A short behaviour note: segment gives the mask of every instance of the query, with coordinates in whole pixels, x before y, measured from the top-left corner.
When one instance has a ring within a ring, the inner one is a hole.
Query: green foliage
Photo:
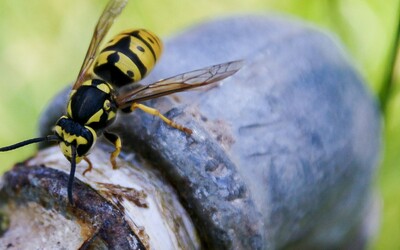
[[[26,1],[18,0],[2,0],[0,4],[0,69],[1,73],[0,90],[0,145],[7,145],[33,136],[37,130],[36,125],[40,113],[52,97],[69,82],[75,78],[88,45],[94,25],[106,1],[84,0],[61,0],[57,1],[47,0]],[[387,84],[385,80],[390,68],[390,59],[393,55],[392,44],[394,40],[399,9],[399,2],[395,0],[380,1],[376,0],[312,0],[305,1],[287,0],[280,1],[254,0],[208,0],[194,1],[172,0],[164,1],[156,0],[131,1],[115,25],[113,31],[134,27],[145,27],[164,37],[203,20],[239,12],[279,12],[306,20],[332,31],[343,41],[361,72],[367,81],[373,93],[378,95]],[[385,118],[383,163],[379,171],[378,180],[384,203],[382,228],[373,249],[399,249],[400,219],[400,204],[398,193],[400,189],[400,153],[400,118],[396,111],[400,110],[400,89],[398,82],[389,91],[387,96],[379,101],[386,103]],[[1,157],[1,166],[8,166],[29,156],[35,150],[31,147],[8,153],[6,157]]]

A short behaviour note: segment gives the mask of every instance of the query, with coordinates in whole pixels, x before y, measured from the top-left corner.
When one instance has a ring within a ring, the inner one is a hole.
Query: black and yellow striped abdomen
[[[117,87],[120,87],[133,82],[136,82],[144,78],[153,68],[160,56],[162,51],[162,42],[156,35],[149,31],[142,29],[131,29],[123,32],[117,35],[110,41],[106,44],[104,49],[100,52],[94,65],[94,71],[99,77]]]

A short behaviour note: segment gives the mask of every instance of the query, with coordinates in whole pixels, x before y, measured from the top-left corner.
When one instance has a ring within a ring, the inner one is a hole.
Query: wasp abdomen
[[[147,75],[153,68],[160,56],[162,51],[162,44],[160,39],[156,35],[149,31],[142,29],[134,29],[125,31],[115,36],[112,40],[108,42],[98,56],[94,66],[94,72],[101,78],[115,86],[120,87],[130,83],[139,81]]]
[[[89,126],[96,130],[104,128],[114,121],[117,109],[114,99],[114,91],[110,84],[98,79],[92,79],[84,83],[76,90],[72,92],[67,108],[68,116],[78,123]]]

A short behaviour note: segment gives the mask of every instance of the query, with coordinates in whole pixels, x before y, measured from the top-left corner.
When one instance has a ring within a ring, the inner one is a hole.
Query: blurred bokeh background
[[[400,87],[399,82],[400,64],[394,69],[394,82],[388,81],[392,67],[392,60],[397,51],[394,47],[399,16],[399,0],[312,0],[306,1],[286,0],[282,1],[262,0],[137,0],[131,1],[111,30],[110,34],[114,34],[123,29],[135,27],[149,29],[164,38],[201,21],[237,13],[280,14],[306,21],[332,32],[343,42],[357,67],[382,108],[384,128],[383,133],[384,140],[380,167],[376,179],[376,184],[382,197],[383,211],[379,233],[370,246],[371,249],[400,249],[400,160]],[[40,113],[53,96],[75,79],[89,43],[94,26],[107,0],[37,0],[33,1],[13,0],[1,0],[0,6],[0,146],[11,144],[35,136],[37,123]],[[35,151],[34,145],[26,148],[0,155],[0,171],[4,172],[16,162],[24,160]]]

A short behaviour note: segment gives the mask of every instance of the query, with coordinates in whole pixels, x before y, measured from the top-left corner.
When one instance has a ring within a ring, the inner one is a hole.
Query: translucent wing
[[[219,81],[232,75],[238,71],[243,66],[243,61],[239,60],[240,61],[233,61],[211,66],[201,69],[181,74],[161,80],[149,85],[140,87],[132,91],[117,97],[117,104],[119,108],[125,108],[129,106],[133,103],[155,98],[174,93],[179,92],[198,87],[203,86]]]
[[[87,52],[79,73],[75,83],[72,89],[77,89],[82,83],[90,77],[89,71],[92,65],[96,55],[98,51],[99,46],[102,41],[116,18],[121,12],[127,3],[128,0],[110,0],[103,12],[95,28],[95,30]]]

